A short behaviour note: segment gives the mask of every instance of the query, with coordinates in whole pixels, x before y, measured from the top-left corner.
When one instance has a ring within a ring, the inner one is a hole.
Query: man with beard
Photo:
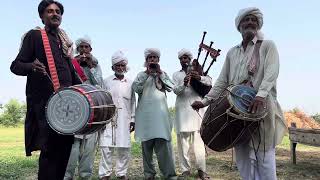
[[[49,98],[57,89],[70,86],[76,84],[80,84],[81,82],[76,74],[71,62],[72,54],[72,43],[63,30],[59,28],[64,10],[63,6],[59,2],[51,0],[45,0],[40,2],[38,9],[39,15],[45,26],[41,31],[37,28],[29,31],[23,38],[21,48],[16,58],[12,63],[10,69],[14,74],[22,76],[27,76],[26,92],[27,100],[27,113],[25,123],[25,137],[26,155],[31,156],[31,151],[41,150],[39,161],[38,179],[43,180],[62,180],[64,176],[70,153],[73,140],[73,136],[68,136],[59,134],[50,128],[46,120],[45,113],[45,107]],[[50,49],[48,47],[44,48],[43,37],[47,36]],[[52,58],[47,59],[45,50],[52,50]]]
[[[73,143],[65,175],[64,180],[72,180],[74,177],[76,167],[78,166],[78,174],[81,179],[90,179],[92,175],[94,161],[95,149],[97,142],[97,133],[82,135],[75,135],[74,145]],[[101,69],[97,59],[91,54],[92,49],[90,37],[84,37],[78,39],[75,44],[76,44],[76,51],[78,54],[72,61],[73,64],[79,76],[85,84],[89,84],[103,88],[104,87],[103,82]]]
[[[171,137],[172,123],[169,117],[169,111],[167,103],[166,91],[170,92],[173,87],[173,83],[165,72],[161,69],[159,64],[160,52],[158,49],[152,48],[147,48],[144,53],[145,57],[145,63],[146,70],[138,74],[133,83],[132,88],[139,96],[136,112],[136,126],[135,137],[137,141],[141,141],[143,159],[144,173],[145,179],[154,180],[156,173],[153,161],[153,152],[155,151],[160,169],[165,179],[176,179],[174,160],[171,141]]]
[[[101,158],[99,168],[99,178],[103,180],[107,180],[111,179],[112,170],[113,164],[112,160],[115,156],[116,166],[115,172],[118,179],[122,179],[124,180],[128,179],[126,176],[130,158],[130,151],[131,143],[130,132],[133,132],[135,127],[134,119],[135,117],[135,94],[132,88],[132,82],[129,78],[125,77],[125,74],[128,70],[128,61],[123,52],[121,51],[116,51],[112,56],[112,69],[115,74],[105,79],[104,82],[106,89],[111,93],[112,97],[114,103],[117,108],[117,112],[114,118],[115,118],[116,125],[114,128],[110,123],[106,125],[106,128],[100,138]]]
[[[198,109],[208,105],[214,100],[231,84],[245,84],[253,87],[258,92],[249,107],[248,112],[252,113],[261,112],[261,109],[268,108],[268,113],[260,125],[259,129],[252,134],[252,140],[243,144],[235,146],[236,158],[237,166],[243,179],[264,179],[273,180],[277,179],[276,175],[275,146],[280,143],[286,129],[283,114],[277,99],[276,83],[279,71],[279,57],[277,49],[273,41],[269,40],[264,40],[260,30],[263,24],[263,14],[258,8],[253,7],[240,10],[238,15],[235,20],[236,27],[242,36],[242,42],[229,50],[221,72],[214,86],[205,98],[201,101],[197,101],[192,104],[194,109]],[[260,142],[260,146],[256,147]],[[255,50],[257,47],[258,51]]]
[[[204,84],[211,87],[212,81],[209,76],[201,76],[198,72],[194,70],[190,71],[190,64],[193,57],[191,52],[187,49],[183,49],[178,52],[178,56],[182,69],[178,71],[173,74],[173,81],[175,85],[173,91],[177,96],[175,106],[176,111],[175,114],[175,127],[177,135],[177,142],[180,165],[182,172],[181,178],[187,179],[191,174],[191,168],[189,152],[190,146],[192,146],[194,151],[196,163],[196,167],[198,171],[198,177],[201,179],[209,179],[208,175],[205,173],[206,169],[205,154],[205,147],[200,135],[200,128],[203,116],[205,112],[205,108],[199,110],[199,114],[190,106],[192,102],[201,100],[200,95],[191,87],[189,83],[191,78]]]

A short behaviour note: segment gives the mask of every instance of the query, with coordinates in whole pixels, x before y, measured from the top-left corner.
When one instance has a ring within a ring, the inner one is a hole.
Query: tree
[[[320,123],[320,113],[318,113],[316,114],[311,116],[313,119],[319,123]]]
[[[12,126],[14,127],[18,125],[18,123],[22,122],[24,117],[25,117],[26,108],[26,104],[25,103],[21,103],[17,100],[15,99],[11,99],[8,103],[3,106],[3,112],[0,116],[0,124],[5,126],[7,127]]]

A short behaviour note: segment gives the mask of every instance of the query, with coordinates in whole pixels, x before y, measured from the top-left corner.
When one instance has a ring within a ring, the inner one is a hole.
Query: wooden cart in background
[[[289,136],[291,147],[291,155],[292,163],[295,164],[296,164],[296,147],[297,143],[299,143],[307,145],[320,147],[320,129],[308,129],[296,128],[296,124],[295,123],[291,123],[291,127],[289,127]]]

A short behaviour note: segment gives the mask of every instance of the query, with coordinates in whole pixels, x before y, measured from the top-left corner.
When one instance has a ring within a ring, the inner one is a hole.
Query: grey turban
[[[190,50],[186,49],[181,49],[178,53],[178,57],[179,59],[184,55],[188,56],[192,61],[193,57],[193,56]]]
[[[125,56],[123,52],[119,50],[120,51],[117,51],[113,54],[111,58],[112,62],[112,66],[122,61],[124,61],[126,65],[127,63],[128,65],[128,60]]]
[[[161,53],[160,55],[160,50],[156,48],[147,48],[146,50],[145,48],[144,55],[146,60],[148,56],[152,54],[156,55],[156,57],[157,55],[159,59],[160,57]]]
[[[84,37],[80,38],[76,40],[75,45],[76,43],[76,48],[78,48],[79,47],[81,43],[86,43],[90,45],[91,48],[91,43],[92,43],[90,38],[87,36]]]
[[[263,15],[262,13],[258,8],[254,7],[250,7],[242,9],[241,9],[238,14],[235,20],[235,25],[238,31],[240,31],[239,26],[241,21],[245,16],[249,15],[253,15],[257,17],[258,21],[258,26],[259,24],[258,30],[260,30],[262,28],[263,24]]]

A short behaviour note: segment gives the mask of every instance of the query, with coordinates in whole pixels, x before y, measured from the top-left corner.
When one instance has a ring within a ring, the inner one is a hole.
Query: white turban
[[[241,21],[245,16],[249,15],[253,15],[253,16],[257,17],[258,21],[258,29],[259,31],[262,27],[263,23],[263,15],[262,13],[258,8],[254,7],[249,7],[247,8],[241,9],[238,14],[235,20],[235,25],[238,31],[240,31],[239,26]]]
[[[159,57],[160,59],[160,54],[161,56],[160,51],[160,50],[156,48],[148,48],[146,49],[145,49],[144,53],[145,59],[146,57],[146,60],[149,55],[153,54]]]
[[[78,48],[79,47],[81,43],[86,43],[90,45],[91,47],[91,39],[87,36],[80,38],[76,40],[75,45],[76,43],[76,48]]]
[[[123,52],[119,50],[120,51],[117,51],[113,54],[111,58],[112,60],[112,66],[122,61],[123,61],[127,64],[128,64],[128,60],[125,56]]]
[[[188,56],[190,59],[191,61],[193,58],[193,56],[190,50],[186,49],[181,49],[178,53],[178,57],[179,59],[184,55]]]

